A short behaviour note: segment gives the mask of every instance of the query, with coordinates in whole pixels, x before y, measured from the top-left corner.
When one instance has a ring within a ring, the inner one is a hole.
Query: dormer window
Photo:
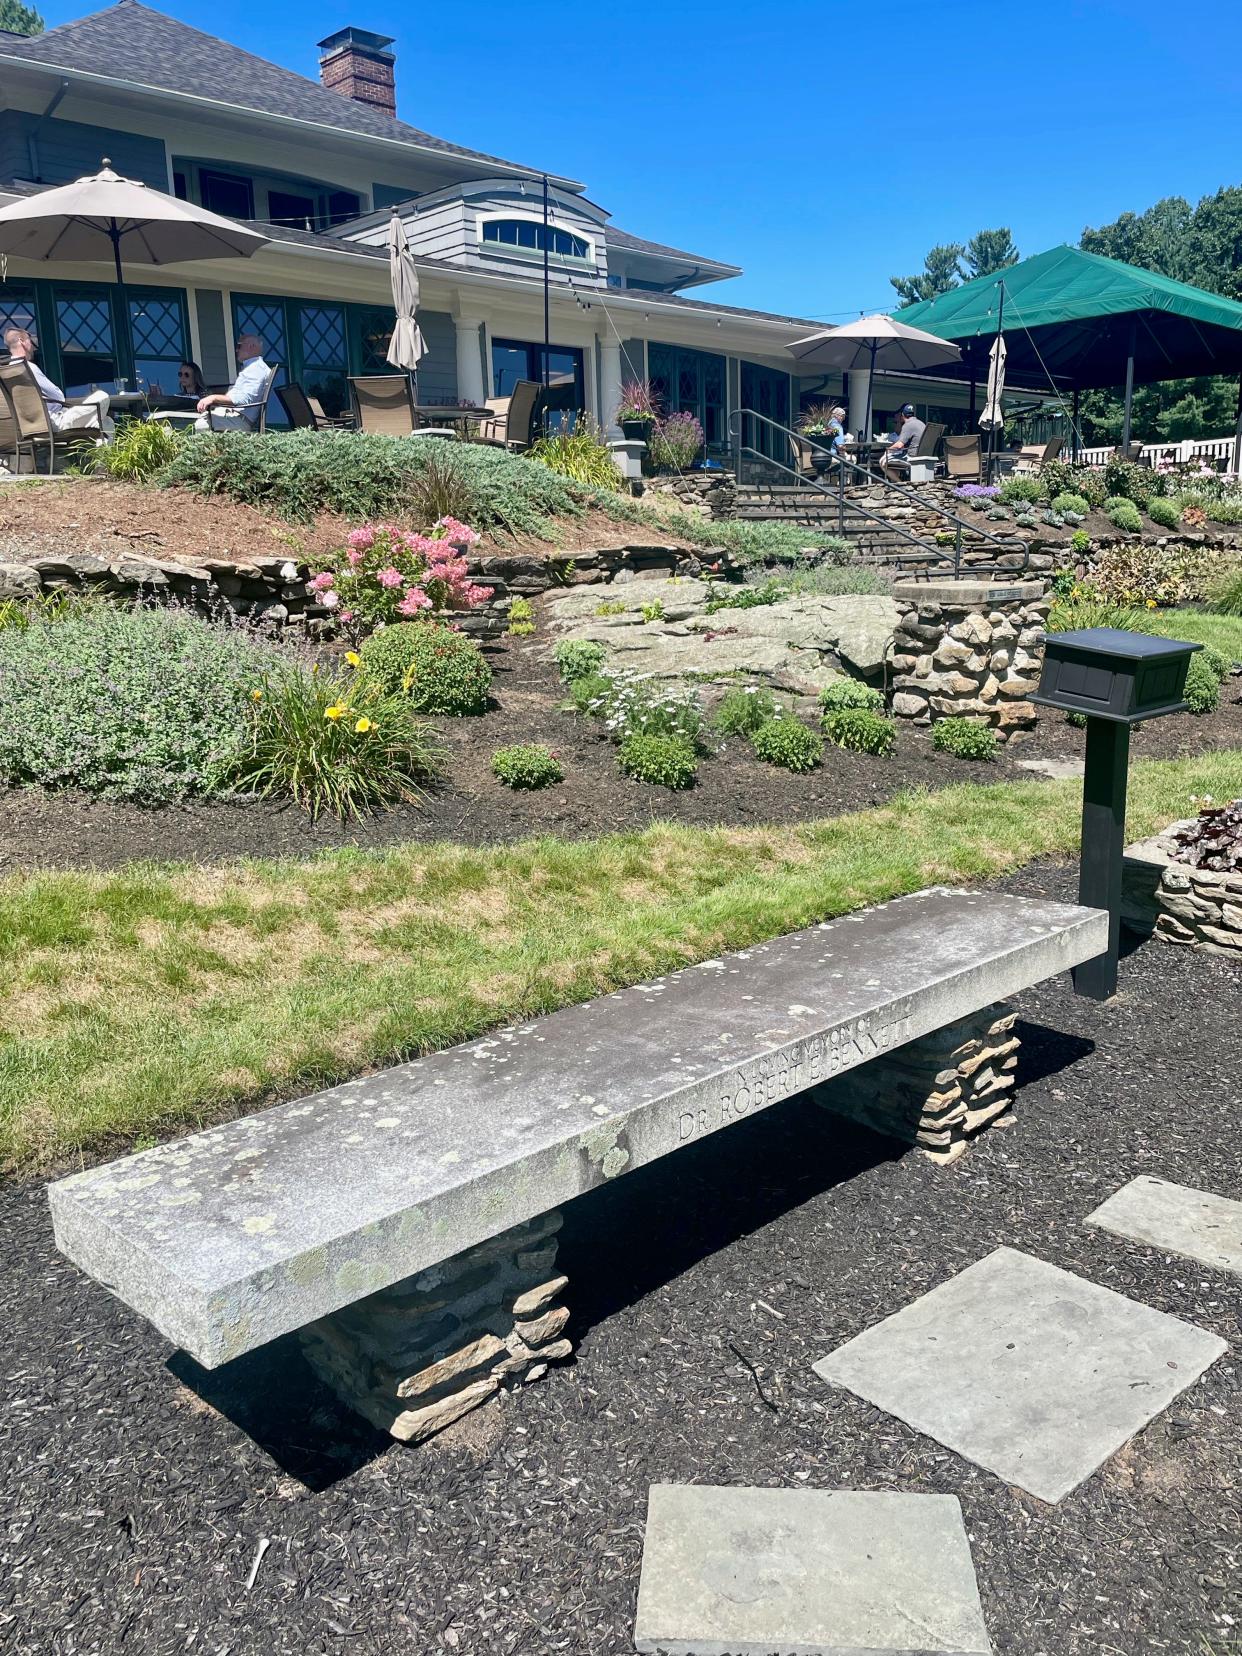
[[[480,241],[499,250],[517,250],[522,254],[542,256],[545,244],[550,257],[587,263],[593,262],[591,244],[587,239],[555,226],[547,226],[532,219],[498,218],[485,221],[480,226]]]

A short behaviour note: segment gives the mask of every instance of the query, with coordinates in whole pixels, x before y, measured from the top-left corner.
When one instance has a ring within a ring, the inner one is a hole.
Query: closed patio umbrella
[[[224,257],[248,257],[268,243],[265,237],[220,215],[113,172],[106,157],[99,173],[36,194],[0,209],[0,254],[41,261],[95,262],[110,248],[121,293],[123,325],[129,330],[122,260],[153,266]]]
[[[390,261],[390,278],[396,319],[386,356],[390,364],[409,373],[413,372],[425,351],[425,343],[416,319],[420,295],[419,279],[401,218],[394,212],[390,219],[388,243]]]
[[[870,435],[873,375],[877,367],[900,371],[919,371],[938,364],[960,360],[960,348],[953,343],[905,324],[888,315],[876,314],[793,341],[787,348],[797,360],[813,367],[838,368],[846,371],[869,370],[865,430]]]
[[[1002,405],[1007,349],[1003,335],[998,334],[989,352],[989,370],[986,403],[978,422],[981,429],[994,431],[1002,428],[1004,423]]]

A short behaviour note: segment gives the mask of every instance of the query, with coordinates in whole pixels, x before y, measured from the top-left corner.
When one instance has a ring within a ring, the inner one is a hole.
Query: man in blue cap
[[[897,439],[886,451],[882,464],[885,475],[892,481],[899,481],[897,473],[901,468],[889,469],[892,461],[908,461],[911,456],[918,453],[919,444],[925,431],[925,422],[917,418],[912,404],[907,403],[900,409],[898,418],[900,422]]]

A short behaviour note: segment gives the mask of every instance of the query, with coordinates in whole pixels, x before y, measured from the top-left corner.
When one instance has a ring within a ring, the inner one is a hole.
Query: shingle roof
[[[108,9],[65,23],[34,37],[0,36],[0,54],[214,101],[360,135],[408,144],[458,157],[540,175],[537,170],[447,142],[349,98],[135,1],[120,0]]]
[[[708,267],[718,270],[741,273],[741,268],[726,262],[691,253],[632,235],[610,224],[605,228],[608,246],[672,259],[696,267]]]

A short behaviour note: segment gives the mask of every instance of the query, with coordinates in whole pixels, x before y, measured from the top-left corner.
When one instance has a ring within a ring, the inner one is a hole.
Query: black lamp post
[[[1117,982],[1130,727],[1140,721],[1186,710],[1183,694],[1190,657],[1201,645],[1107,628],[1098,628],[1047,635],[1040,687],[1031,699],[1040,704],[1086,715],[1087,729],[1080,862],[1079,902],[1109,912],[1109,950],[1072,971],[1076,992],[1101,1001],[1115,994]]]

